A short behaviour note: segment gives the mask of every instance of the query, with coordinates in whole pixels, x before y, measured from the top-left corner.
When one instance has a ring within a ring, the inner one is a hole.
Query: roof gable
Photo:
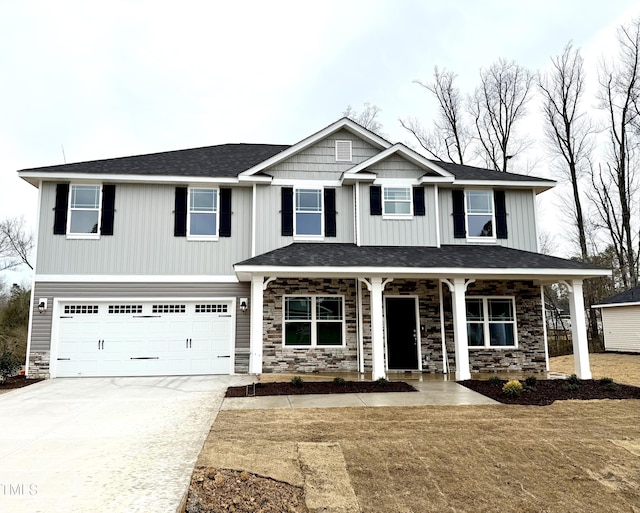
[[[594,305],[594,307],[607,306],[638,305],[640,305],[640,286],[635,287],[615,295],[605,300],[601,301],[598,305]]]
[[[391,146],[390,142],[370,131],[348,118],[344,117],[285,150],[241,173],[239,177],[250,177],[293,156],[310,147],[323,139],[332,135],[341,130],[346,130],[380,149],[385,149]]]

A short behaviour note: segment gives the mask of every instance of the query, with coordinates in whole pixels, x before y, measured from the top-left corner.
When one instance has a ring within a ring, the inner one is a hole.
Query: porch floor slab
[[[225,398],[222,403],[221,410],[265,409],[283,409],[346,407],[411,406],[440,405],[475,405],[498,404],[497,402],[471,390],[453,381],[416,381],[411,383],[418,391],[414,392],[394,392],[359,394],[320,394],[277,396],[233,398]]]

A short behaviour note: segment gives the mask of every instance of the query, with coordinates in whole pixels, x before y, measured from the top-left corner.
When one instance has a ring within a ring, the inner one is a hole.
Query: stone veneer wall
[[[29,365],[27,371],[27,376],[29,379],[46,378],[50,377],[49,369],[50,365],[50,351],[31,351],[29,354]]]
[[[357,316],[355,280],[331,279],[289,279],[279,278],[268,285],[264,293],[263,356],[263,373],[319,372],[323,371],[334,372],[357,371]],[[283,298],[284,294],[307,295],[344,295],[345,337],[345,345],[341,347],[325,347],[291,348],[283,346]]]
[[[469,285],[466,296],[514,296],[515,300],[518,348],[469,349],[469,356],[471,372],[500,372],[505,371],[542,372],[546,371],[546,361],[544,331],[540,287],[535,285],[530,281],[512,281],[480,280]],[[447,287],[443,287],[447,349],[452,372],[455,372],[452,310],[451,295]]]

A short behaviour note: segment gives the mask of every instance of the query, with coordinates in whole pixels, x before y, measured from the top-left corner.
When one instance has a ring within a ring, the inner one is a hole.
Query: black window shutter
[[[370,215],[382,215],[382,191],[380,186],[375,186],[371,185],[369,189],[370,193]]]
[[[281,236],[293,236],[293,188],[283,187],[281,190]]]
[[[507,218],[505,196],[505,190],[496,190],[494,193],[495,215],[496,219],[496,235],[498,239],[508,239]]]
[[[466,238],[465,218],[464,199],[464,190],[452,190],[453,212],[454,238]]]
[[[176,187],[175,192],[174,226],[174,236],[185,237],[187,230],[187,197],[188,191],[186,187]]]
[[[324,190],[324,210],[325,232],[325,237],[336,237],[336,204],[335,197],[336,189],[328,188]]]
[[[418,187],[413,187],[413,210],[415,216],[425,216],[425,204],[424,187],[420,186]]]
[[[101,225],[101,235],[113,235],[114,225],[115,199],[115,184],[104,184],[102,192],[102,202]]]
[[[231,203],[232,189],[228,188],[219,188],[220,200],[220,214],[219,237],[231,237]]]
[[[66,234],[67,216],[68,204],[69,184],[62,183],[56,185],[56,198],[54,210],[54,226],[53,233],[57,235],[62,235]]]

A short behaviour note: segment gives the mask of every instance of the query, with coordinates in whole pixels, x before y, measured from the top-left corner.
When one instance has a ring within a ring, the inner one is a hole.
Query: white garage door
[[[58,312],[58,338],[56,360],[56,377],[86,376],[135,376],[213,374],[228,374],[232,372],[233,332],[234,321],[231,301],[184,301],[92,302],[91,301],[61,303]]]

